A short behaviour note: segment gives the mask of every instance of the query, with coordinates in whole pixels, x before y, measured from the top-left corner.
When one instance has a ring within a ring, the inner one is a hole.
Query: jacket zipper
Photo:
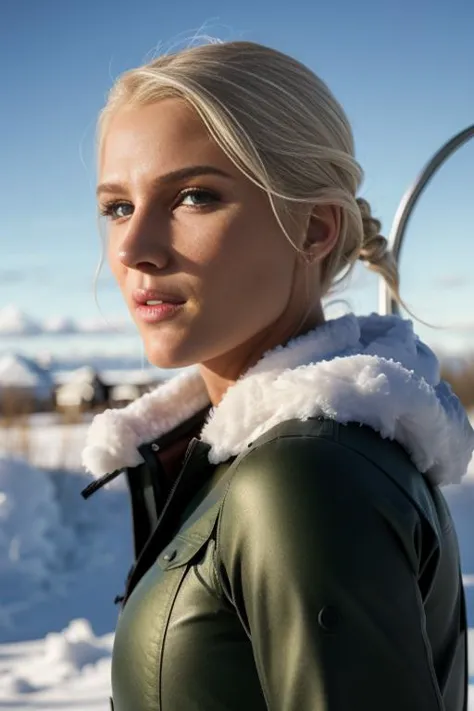
[[[91,496],[97,491],[107,484],[111,482],[121,474],[123,473],[123,469],[119,469],[112,472],[104,475],[90,484],[81,491],[82,498],[87,499]]]
[[[123,604],[125,604],[136,584],[134,580],[135,574],[146,561],[146,556],[153,541],[154,536],[164,518],[168,513],[173,500],[178,489],[182,481],[188,462],[200,441],[196,438],[192,438],[186,450],[180,471],[170,491],[160,516],[155,527],[135,564],[130,572],[128,582],[123,601]],[[138,576],[138,581],[143,576],[150,566],[148,566],[145,571]]]
[[[187,464],[199,441],[198,439],[194,438],[189,442],[186,450],[181,468],[177,477],[173,485],[170,490],[162,510],[161,514],[158,519],[156,526],[158,528],[165,515],[166,515],[177,490],[182,481]]]

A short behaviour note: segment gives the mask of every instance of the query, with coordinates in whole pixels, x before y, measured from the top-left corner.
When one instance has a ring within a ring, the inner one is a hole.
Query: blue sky
[[[94,196],[94,123],[114,76],[150,57],[159,45],[181,44],[198,32],[229,39],[245,39],[265,43],[298,57],[326,80],[347,111],[354,128],[358,157],[367,175],[361,194],[368,198],[388,233],[399,201],[426,161],[452,135],[474,122],[474,42],[474,4],[469,0],[382,3],[375,0],[279,3],[271,0],[228,2],[183,0],[179,3],[153,1],[93,0],[19,0],[3,5],[0,32],[0,65],[2,69],[0,128],[0,191],[4,207],[0,228],[0,308],[12,304],[38,320],[60,315],[83,319],[99,319],[91,283],[100,252]],[[419,333],[431,343],[450,350],[474,346],[474,267],[474,144],[472,140],[443,167],[423,198],[410,225],[401,265],[403,295],[418,316],[443,327],[455,323],[455,329],[433,331],[418,325]],[[44,350],[142,353],[137,335],[108,337],[37,337],[0,339],[0,352],[11,348],[29,353]],[[377,309],[377,279],[358,269],[351,288],[342,294],[359,313]],[[98,291],[102,312],[110,321],[127,316],[106,269]]]

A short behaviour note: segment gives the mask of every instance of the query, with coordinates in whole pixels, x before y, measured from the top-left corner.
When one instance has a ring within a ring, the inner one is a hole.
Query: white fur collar
[[[373,316],[361,318],[350,315],[335,320],[268,353],[229,389],[217,407],[212,409],[201,433],[201,439],[210,445],[209,459],[214,463],[222,462],[244,450],[248,444],[274,426],[286,420],[323,416],[342,423],[355,422],[370,426],[384,437],[398,441],[407,451],[418,469],[437,484],[457,483],[466,471],[474,446],[474,433],[459,402],[444,383],[440,383],[438,362],[430,350],[415,337],[410,322],[394,317]],[[123,409],[108,410],[95,418],[89,430],[83,457],[84,466],[97,477],[123,467],[132,467],[143,461],[137,448],[169,431],[208,405],[208,398],[204,383],[196,369],[178,375]]]

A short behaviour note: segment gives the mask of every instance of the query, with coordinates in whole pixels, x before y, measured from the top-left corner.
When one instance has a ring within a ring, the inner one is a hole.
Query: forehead
[[[166,99],[149,105],[119,109],[109,120],[103,137],[100,151],[99,170],[101,174],[122,169],[152,166],[155,172],[158,164],[162,173],[174,170],[184,164],[214,161],[227,162],[226,156],[211,137],[203,123],[193,108],[180,99]]]

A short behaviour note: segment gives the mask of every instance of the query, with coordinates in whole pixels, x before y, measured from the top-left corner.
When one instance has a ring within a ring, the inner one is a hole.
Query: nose
[[[155,213],[141,213],[136,210],[128,221],[121,240],[118,246],[118,258],[125,267],[152,274],[163,271],[168,265],[170,260],[170,252],[166,235],[166,227]]]

